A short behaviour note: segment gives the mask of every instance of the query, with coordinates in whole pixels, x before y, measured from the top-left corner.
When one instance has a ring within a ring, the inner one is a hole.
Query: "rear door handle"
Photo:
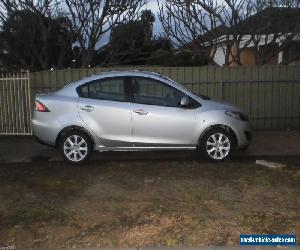
[[[142,109],[138,109],[140,110],[134,110],[134,113],[136,113],[140,115],[147,115],[148,113],[148,112]]]
[[[81,109],[87,112],[91,112],[95,109],[93,108],[95,107],[88,105],[81,108]]]

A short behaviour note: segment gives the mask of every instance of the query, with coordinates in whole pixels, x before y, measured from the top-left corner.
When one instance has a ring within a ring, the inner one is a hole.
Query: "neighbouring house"
[[[229,28],[220,26],[213,30],[214,42],[211,44],[215,44],[210,52],[214,62],[218,65],[222,66],[226,64],[226,55],[230,66],[241,65],[257,65],[296,64],[300,64],[300,8],[270,7],[240,22],[237,26]],[[204,34],[205,37],[213,37],[209,34]],[[196,46],[193,42],[189,45]],[[207,44],[213,40],[208,40]]]

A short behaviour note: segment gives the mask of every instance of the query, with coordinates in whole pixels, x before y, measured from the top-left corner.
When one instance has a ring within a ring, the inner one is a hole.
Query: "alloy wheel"
[[[85,139],[82,137],[78,135],[72,135],[66,139],[63,146],[63,151],[67,159],[73,162],[79,162],[83,160],[88,154],[88,145]]]
[[[221,160],[225,158],[230,152],[231,148],[230,139],[225,134],[221,133],[214,133],[216,134],[212,134],[208,139],[206,143],[206,149],[207,153],[212,159],[217,160]]]

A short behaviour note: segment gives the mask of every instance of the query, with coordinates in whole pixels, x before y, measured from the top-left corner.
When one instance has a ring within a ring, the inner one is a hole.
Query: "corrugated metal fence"
[[[104,71],[132,69],[138,69],[162,73],[183,84],[197,94],[207,95],[216,99],[228,101],[241,107],[250,114],[254,129],[300,129],[300,66],[256,66],[254,67],[155,67],[136,67],[80,69],[47,71],[31,73],[31,80],[32,94],[43,92],[50,92],[59,88],[70,82],[80,79],[84,76]]]
[[[0,74],[0,134],[17,134],[24,135],[31,134],[31,98],[30,79],[29,70],[24,72],[16,73],[5,73]]]

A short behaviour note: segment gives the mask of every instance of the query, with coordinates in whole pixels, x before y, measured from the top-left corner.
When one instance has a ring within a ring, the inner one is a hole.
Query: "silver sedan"
[[[90,76],[66,86],[62,89],[54,93],[36,95],[35,108],[32,122],[34,136],[42,143],[58,148],[65,160],[73,164],[79,164],[88,160],[94,151],[131,151],[154,150],[195,150],[201,155],[209,160],[220,161],[230,157],[235,148],[246,148],[251,140],[251,130],[248,116],[237,107],[202,96],[195,95],[183,86],[160,74],[140,71],[115,71]]]

